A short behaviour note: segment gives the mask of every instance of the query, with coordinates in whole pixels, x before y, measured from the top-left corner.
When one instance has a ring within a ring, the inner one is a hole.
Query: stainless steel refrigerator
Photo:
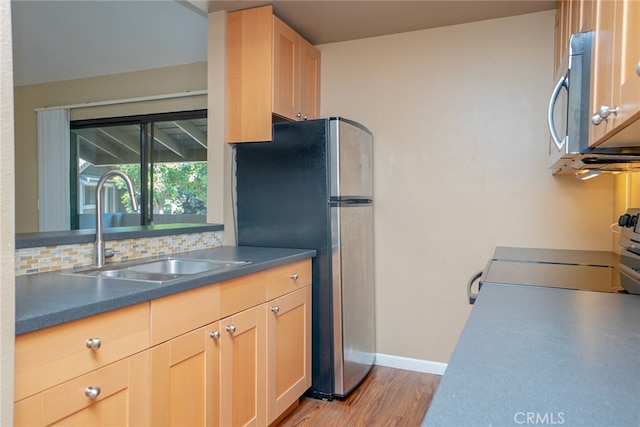
[[[236,174],[238,244],[249,246],[312,248],[318,252],[312,263],[312,386],[309,393],[313,397],[327,399],[346,396],[363,380],[375,362],[375,314],[373,233],[372,134],[363,125],[341,118],[327,118],[300,122],[277,123],[273,125],[273,141],[266,143],[245,143],[236,145]]]

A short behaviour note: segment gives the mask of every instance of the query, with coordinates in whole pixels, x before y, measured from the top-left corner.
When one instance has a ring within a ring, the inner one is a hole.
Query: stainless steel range
[[[620,255],[612,252],[602,251],[498,247],[484,269],[473,276],[467,284],[469,303],[473,304],[478,294],[473,292],[474,283],[478,280],[478,290],[486,283],[500,284],[551,287],[577,290],[603,292],[640,294],[640,208],[628,210],[619,220],[621,231],[619,242],[623,249]]]
[[[627,292],[635,294],[640,294],[640,208],[629,208],[626,213],[619,218],[618,224],[621,228],[619,243],[623,248],[621,253],[619,267],[621,284]]]

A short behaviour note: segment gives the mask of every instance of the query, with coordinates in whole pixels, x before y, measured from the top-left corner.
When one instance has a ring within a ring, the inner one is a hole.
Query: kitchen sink
[[[127,267],[127,270],[141,272],[165,274],[178,275],[190,275],[218,269],[231,267],[246,264],[246,261],[203,260],[166,258],[135,265]]]
[[[71,272],[66,274],[79,276],[92,277],[117,278],[117,279],[150,282],[164,282],[177,279],[186,276],[198,274],[221,269],[235,267],[250,263],[249,261],[210,260],[206,259],[189,259],[173,258],[169,257],[160,259],[148,260],[115,266],[109,265],[99,268],[88,268]]]

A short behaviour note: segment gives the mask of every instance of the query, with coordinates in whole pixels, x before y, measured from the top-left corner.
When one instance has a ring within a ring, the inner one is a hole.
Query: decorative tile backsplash
[[[105,242],[105,248],[116,250],[116,256],[107,259],[107,263],[117,261],[129,260],[148,257],[168,255],[193,250],[206,249],[221,246],[223,237],[223,231],[171,235],[167,236],[109,241]],[[28,274],[32,274],[65,269],[95,264],[95,257],[94,242],[89,243],[16,249],[15,254],[15,272],[16,276]]]

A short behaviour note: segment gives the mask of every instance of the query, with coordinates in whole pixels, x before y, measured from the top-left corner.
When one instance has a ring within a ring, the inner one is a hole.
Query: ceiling
[[[315,45],[405,32],[537,12],[556,8],[557,1],[529,0],[499,0],[495,1],[481,0],[447,0],[443,1],[429,0],[393,1],[373,0],[330,1],[325,0],[287,1],[252,1],[236,0],[230,1],[208,0],[189,0],[186,4],[204,12],[211,12],[223,10],[231,11],[269,4],[273,4],[276,15],[286,22],[305,38]]]
[[[133,71],[206,61],[207,49],[207,13],[224,10],[230,11],[267,4],[274,4],[275,13],[313,44],[322,44],[424,29],[554,9],[557,1],[534,0],[468,1],[438,1],[424,0],[402,1],[323,1],[317,0],[295,1],[277,1],[159,0],[102,1],[12,0],[12,14],[14,57],[14,82],[16,86]]]

